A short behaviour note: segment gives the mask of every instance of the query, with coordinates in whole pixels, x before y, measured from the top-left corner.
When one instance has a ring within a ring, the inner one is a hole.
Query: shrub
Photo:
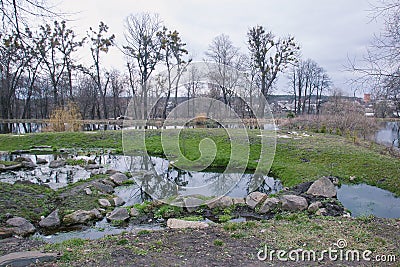
[[[73,132],[81,130],[82,124],[79,120],[83,120],[78,107],[74,102],[69,102],[66,107],[61,107],[55,108],[52,112],[50,116],[49,122],[49,126],[48,130],[51,131],[60,132],[71,131]]]

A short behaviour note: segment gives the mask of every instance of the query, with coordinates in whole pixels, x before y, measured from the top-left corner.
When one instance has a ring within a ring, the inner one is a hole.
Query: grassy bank
[[[390,191],[400,196],[400,159],[385,154],[385,148],[374,144],[355,144],[346,138],[334,135],[325,134],[299,135],[288,136],[284,138],[278,134],[276,151],[270,174],[282,180],[285,186],[291,186],[306,181],[313,181],[324,175],[331,175],[340,177],[344,182],[367,183]],[[10,151],[20,149],[28,149],[36,145],[50,145],[56,148],[75,148],[90,149],[95,148],[114,149],[118,152],[122,152],[122,136],[121,131],[104,131],[106,132],[56,133],[48,133],[30,134],[21,136],[5,135],[0,135],[0,151]],[[207,138],[212,139],[217,145],[217,154],[210,167],[217,168],[224,168],[228,161],[231,150],[231,146],[226,132],[220,129],[213,131],[206,129],[190,129],[181,134],[180,145],[183,154],[192,160],[196,160],[200,155],[198,145],[202,139]],[[146,139],[146,148],[150,155],[164,156],[160,131],[153,130],[148,132]],[[257,161],[260,151],[260,138],[257,131],[250,131],[249,136],[250,141],[249,160],[247,166],[248,170],[254,170],[257,165]],[[135,144],[136,140],[127,143],[123,143],[133,151],[141,147],[140,143]],[[238,164],[242,164],[239,159]]]

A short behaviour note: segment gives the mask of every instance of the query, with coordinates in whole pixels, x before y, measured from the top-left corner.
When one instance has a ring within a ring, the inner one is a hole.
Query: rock
[[[118,173],[118,171],[113,169],[110,169],[106,170],[105,174],[112,175],[116,173]]]
[[[233,205],[233,201],[231,197],[227,196],[222,196],[214,201],[207,204],[207,205],[210,209],[219,208],[225,208],[229,207]]]
[[[171,228],[172,229],[184,229],[188,228],[195,229],[203,229],[208,227],[210,225],[204,222],[192,221],[188,221],[177,219],[175,219],[171,218],[167,220],[167,227]]]
[[[105,207],[109,207],[111,206],[111,202],[110,204],[109,200],[105,199],[99,199],[98,201],[100,205],[100,206]]]
[[[322,177],[313,183],[307,191],[307,194],[316,196],[320,196],[324,197],[329,198],[335,197],[337,193],[334,185],[331,181],[331,180],[326,177]]]
[[[248,206],[253,209],[260,203],[262,202],[268,197],[267,194],[259,192],[251,192],[246,198],[246,202],[247,206]]]
[[[50,162],[49,167],[52,168],[57,168],[64,167],[66,165],[66,161],[62,159],[60,160],[54,160]]]
[[[322,206],[322,203],[318,201],[317,202],[311,203],[308,208],[308,210],[310,213],[314,213],[319,210]]]
[[[25,251],[23,252],[16,252],[5,255],[0,257],[0,266],[26,266],[37,265],[40,263],[46,262],[53,261],[57,260],[61,255],[57,253],[43,253],[39,251]]]
[[[41,158],[37,158],[36,163],[36,164],[43,165],[41,164],[46,164],[49,162],[46,160]]]
[[[135,217],[140,215],[140,213],[136,208],[132,207],[130,210],[130,215],[131,217]]]
[[[245,199],[243,198],[232,198],[234,206],[235,205],[242,205],[246,204]]]
[[[205,201],[201,199],[192,196],[188,196],[183,199],[184,205],[188,211],[189,212],[194,212],[200,205],[204,204]]]
[[[272,198],[267,198],[260,207],[260,210],[259,208],[258,213],[265,214],[263,213],[267,213],[278,207],[280,203],[279,199],[274,197],[270,197]]]
[[[3,167],[2,170],[5,171],[12,171],[21,169],[23,167],[21,163],[19,164],[17,164]]]
[[[22,168],[30,169],[33,169],[37,167],[32,161],[23,161],[21,162]]]
[[[301,211],[307,209],[308,205],[307,201],[304,197],[293,195],[282,195],[280,199],[282,203],[282,209],[289,211]]]
[[[18,235],[22,236],[26,236],[35,232],[36,230],[34,226],[27,220],[25,218],[19,217],[14,217],[12,218],[7,220],[6,223],[8,225],[13,227],[13,232]]]
[[[301,194],[307,192],[308,188],[309,189],[313,182],[305,182],[294,186],[289,189],[290,191],[295,193],[297,194]]]
[[[118,221],[123,221],[129,219],[129,215],[128,212],[126,208],[115,208],[111,213],[106,216],[107,219],[113,221],[117,220]]]
[[[64,215],[63,222],[63,223],[67,225],[80,224],[86,223],[86,222],[100,218],[101,218],[101,214],[100,213],[97,209],[94,209],[89,211],[83,210],[78,210],[72,213],[65,216]]]
[[[325,208],[321,208],[317,210],[316,215],[320,216],[324,216],[327,215],[328,212],[327,211]]]
[[[113,188],[117,185],[111,181],[111,180],[107,178],[108,179],[103,179],[101,182],[104,184],[112,186]]]
[[[328,176],[327,178],[331,180],[332,183],[336,186],[338,186],[340,183],[340,181],[338,177],[332,176]]]
[[[93,170],[98,169],[102,166],[95,164],[89,164],[85,166],[85,170]]]
[[[84,189],[84,190],[87,195],[91,195],[92,194],[92,190],[91,189],[87,187],[87,188]]]
[[[113,198],[114,206],[117,207],[121,206],[125,204],[125,201],[120,197],[115,197]]]
[[[60,220],[58,212],[58,209],[56,209],[56,210],[49,214],[46,218],[42,219],[39,223],[39,226],[45,228],[54,228],[59,226],[60,224]]]
[[[13,233],[13,228],[9,228],[1,227],[0,230],[0,239],[3,239],[8,238],[13,236],[14,232]]]
[[[114,188],[112,186],[104,184],[105,183],[96,182],[95,181],[92,185],[98,190],[104,193],[109,194],[113,193],[114,192]]]
[[[24,162],[31,162],[33,163],[31,159],[26,157],[18,157],[16,158],[12,161],[21,163]]]
[[[355,181],[356,177],[354,176],[350,176],[349,179],[351,181]]]
[[[102,219],[103,217],[103,216],[98,209],[92,209],[91,212],[95,215],[97,219]]]
[[[108,178],[117,185],[122,185],[127,179],[128,181],[128,177],[125,174],[121,173],[116,173],[112,175]]]
[[[0,170],[4,169],[5,167],[5,165],[4,164],[0,164]]]

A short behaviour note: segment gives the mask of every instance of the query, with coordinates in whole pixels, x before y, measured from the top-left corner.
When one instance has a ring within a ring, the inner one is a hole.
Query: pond
[[[245,197],[251,192],[250,188],[255,175],[249,174],[227,174],[216,172],[203,172],[185,171],[174,168],[172,168],[168,160],[159,157],[141,156],[130,156],[107,154],[101,155],[95,153],[86,155],[80,155],[74,152],[62,154],[43,154],[39,155],[27,154],[16,155],[12,154],[0,154],[0,160],[6,160],[11,161],[18,157],[23,157],[31,159],[33,163],[37,163],[38,159],[45,159],[47,163],[38,165],[34,170],[27,170],[11,171],[0,173],[0,181],[3,182],[13,183],[18,180],[28,181],[39,184],[45,184],[54,189],[61,188],[78,181],[90,178],[92,175],[104,173],[110,169],[122,172],[132,172],[132,174],[140,176],[147,172],[153,172],[161,179],[160,184],[163,185],[161,181],[168,181],[181,187],[184,195],[192,194],[192,190],[197,190],[196,193],[206,195],[214,193],[203,191],[205,184],[219,182],[229,183],[232,176],[236,179],[234,186],[230,188],[228,195],[234,197]],[[68,165],[58,168],[50,168],[48,163],[58,159],[66,159],[92,161],[99,166],[90,169],[80,166],[74,166]],[[127,203],[132,204],[143,201],[142,197],[138,197],[140,189],[136,184],[128,187],[123,187],[117,188],[117,191]],[[283,187],[280,181],[267,176],[257,177],[261,184],[257,189],[262,192],[269,193],[275,193],[281,190]],[[225,187],[222,183],[216,186]]]
[[[400,129],[400,123],[398,122],[386,122],[382,128],[377,132],[375,137],[375,141],[380,144],[391,147],[399,147]]]
[[[353,217],[372,215],[382,218],[400,218],[400,198],[397,197],[392,193],[386,190],[381,189],[377,187],[364,184],[348,185],[343,184],[337,191],[337,198],[345,207],[351,211]]]

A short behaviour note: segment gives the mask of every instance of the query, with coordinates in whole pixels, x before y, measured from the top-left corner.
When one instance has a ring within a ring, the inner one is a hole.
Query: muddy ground
[[[59,253],[60,257],[56,261],[36,264],[32,266],[400,266],[400,220],[391,220],[368,217],[358,219],[325,217],[315,218],[308,218],[300,214],[288,214],[282,218],[263,221],[250,221],[239,223],[231,223],[217,224],[204,229],[168,229],[153,231],[142,231],[123,234],[90,241],[79,239],[74,239],[58,244],[46,244],[41,241],[30,239],[17,239],[13,238],[0,241],[0,249],[3,254],[18,251],[36,250]],[[283,250],[300,249],[321,251],[330,247],[337,248],[335,245],[338,239],[345,239],[348,246],[342,250],[372,250],[371,261],[331,261],[327,256],[321,261],[309,261],[301,262],[270,260],[260,261],[257,256],[258,251],[266,245],[269,250]],[[374,257],[378,255],[392,255],[396,257],[396,262],[377,262]]]

